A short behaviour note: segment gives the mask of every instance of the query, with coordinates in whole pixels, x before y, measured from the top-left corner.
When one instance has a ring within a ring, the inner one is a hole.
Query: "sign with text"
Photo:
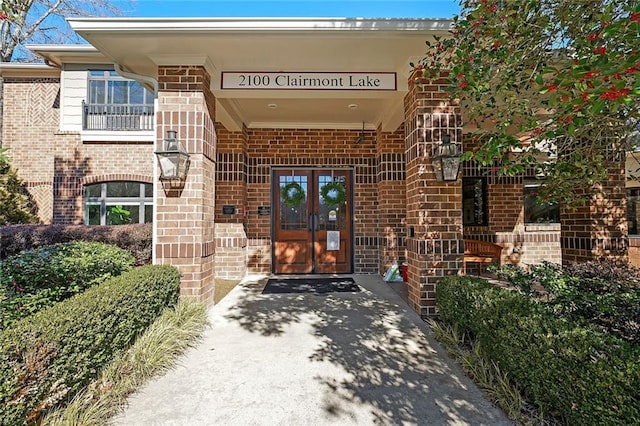
[[[390,72],[377,73],[373,72],[355,72],[351,73],[333,72],[222,72],[221,89],[248,90],[356,90],[382,90],[393,91],[397,90],[396,73]]]
[[[223,205],[222,208],[222,213],[226,215],[232,215],[236,213],[236,207],[233,205]]]

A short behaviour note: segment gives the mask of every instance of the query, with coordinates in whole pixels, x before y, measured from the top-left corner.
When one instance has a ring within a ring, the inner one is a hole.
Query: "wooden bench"
[[[493,263],[501,264],[501,255],[503,247],[497,244],[483,241],[468,239],[464,239],[464,248],[463,271],[465,275],[467,272],[467,263],[479,263],[479,273],[481,276],[483,265]]]

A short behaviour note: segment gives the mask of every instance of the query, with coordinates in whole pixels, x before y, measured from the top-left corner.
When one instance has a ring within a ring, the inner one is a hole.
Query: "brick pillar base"
[[[407,223],[410,231],[407,240],[409,287],[409,303],[422,316],[432,316],[436,314],[436,299],[435,292],[437,283],[442,277],[458,274],[461,268],[463,255],[462,238],[462,188],[460,174],[457,181],[445,182],[436,180],[432,164],[432,154],[436,146],[440,144],[444,134],[450,134],[452,143],[462,143],[462,125],[458,107],[448,102],[448,94],[443,91],[445,80],[423,81],[421,85],[415,85],[411,79],[409,92],[405,98],[405,127]]]
[[[175,265],[182,273],[180,291],[181,295],[209,303],[213,302],[215,254],[214,224],[215,212],[215,180],[216,134],[213,119],[215,112],[215,100],[210,90],[210,77],[202,66],[168,66],[158,68],[159,91],[158,95],[157,132],[156,150],[160,148],[168,130],[176,130],[179,141],[190,155],[190,168],[184,185],[176,188],[171,183],[158,181],[155,186],[157,204],[154,209],[155,247],[155,263]]]
[[[604,258],[628,262],[628,238],[626,214],[626,197],[624,160],[609,163],[609,180],[595,188],[585,204],[572,209],[563,208],[561,212],[561,235],[562,263],[566,264]]]
[[[243,223],[217,223],[215,227],[216,257],[215,277],[226,279],[241,279],[245,276],[247,267],[247,240]]]
[[[395,260],[399,263],[406,261],[406,197],[404,145],[404,133],[403,129],[393,133],[383,133],[380,127],[377,132],[376,144],[377,154],[377,165],[378,199],[377,204],[379,233],[381,237],[379,243],[380,248],[379,252],[380,258],[379,270],[383,275]]]

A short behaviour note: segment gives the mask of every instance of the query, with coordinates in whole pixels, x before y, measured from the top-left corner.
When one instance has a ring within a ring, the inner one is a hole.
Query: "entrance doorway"
[[[352,273],[352,233],[352,171],[343,169],[275,169],[273,173],[272,186],[274,212],[272,216],[273,242],[272,255],[274,272],[283,274],[330,273]]]

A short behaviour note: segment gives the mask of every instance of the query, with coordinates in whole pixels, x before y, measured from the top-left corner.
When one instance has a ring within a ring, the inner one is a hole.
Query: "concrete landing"
[[[450,360],[432,337],[427,326],[379,276],[355,275],[354,279],[364,290],[358,293],[304,294],[260,294],[266,277],[248,277],[209,312],[211,324],[200,343],[181,358],[179,367],[154,380],[129,399],[129,404],[123,415],[113,421],[120,425],[462,425],[503,425],[512,424]]]

